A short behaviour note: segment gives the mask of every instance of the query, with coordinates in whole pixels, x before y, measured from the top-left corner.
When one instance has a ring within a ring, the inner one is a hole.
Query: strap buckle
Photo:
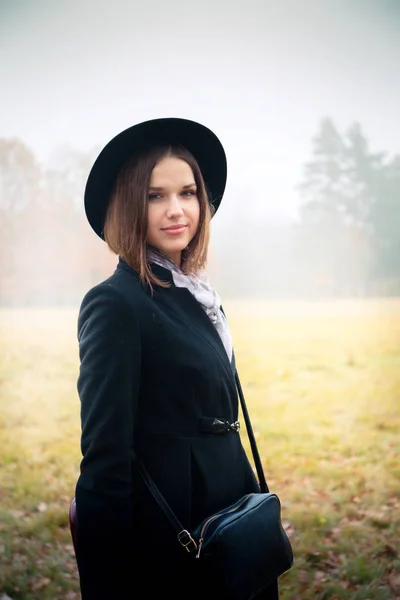
[[[197,550],[197,545],[195,541],[191,535],[187,530],[182,530],[178,535],[178,540],[182,546],[186,549],[187,552],[191,553]]]

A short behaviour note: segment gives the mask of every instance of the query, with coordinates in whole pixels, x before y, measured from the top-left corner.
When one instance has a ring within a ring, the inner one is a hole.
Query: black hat
[[[102,150],[94,163],[87,180],[84,197],[84,203],[86,215],[91,226],[98,236],[104,239],[103,231],[107,208],[111,194],[118,172],[129,157],[153,146],[161,144],[167,144],[183,146],[194,156],[198,163],[204,179],[209,195],[209,200],[214,208],[214,214],[218,208],[225,189],[227,174],[227,163],[224,148],[215,134],[205,126],[190,120],[178,118],[160,118],[139,123],[123,131],[113,138]]]

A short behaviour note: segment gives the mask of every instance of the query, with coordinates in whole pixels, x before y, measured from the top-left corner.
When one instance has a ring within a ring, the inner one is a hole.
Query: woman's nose
[[[183,210],[181,200],[179,196],[175,195],[170,198],[170,200],[168,206],[168,215],[169,217],[178,216],[183,214]]]

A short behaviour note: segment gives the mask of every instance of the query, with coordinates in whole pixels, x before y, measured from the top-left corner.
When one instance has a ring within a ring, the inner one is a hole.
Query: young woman
[[[219,581],[211,577],[201,561],[194,560],[177,541],[175,531],[146,486],[135,462],[140,460],[179,519],[189,530],[213,513],[259,487],[237,431],[238,405],[231,334],[217,294],[209,284],[205,272],[211,219],[219,205],[225,189],[227,170],[225,152],[219,140],[207,127],[189,120],[171,118],[146,121],[121,132],[104,147],[90,172],[85,192],[85,211],[91,227],[120,258],[114,274],[88,292],[81,303],[78,324],[80,363],[78,390],[81,402],[82,462],[76,489],[76,552],[83,600],[131,600],[135,598],[217,598],[229,600]],[[211,425],[215,417],[233,424],[228,432],[215,434]],[[275,581],[259,598],[274,600],[279,597]]]

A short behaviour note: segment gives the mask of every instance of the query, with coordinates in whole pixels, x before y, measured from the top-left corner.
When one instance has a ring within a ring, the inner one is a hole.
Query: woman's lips
[[[184,232],[187,226],[188,225],[176,225],[166,228],[164,228],[161,230],[170,235],[178,235]]]

